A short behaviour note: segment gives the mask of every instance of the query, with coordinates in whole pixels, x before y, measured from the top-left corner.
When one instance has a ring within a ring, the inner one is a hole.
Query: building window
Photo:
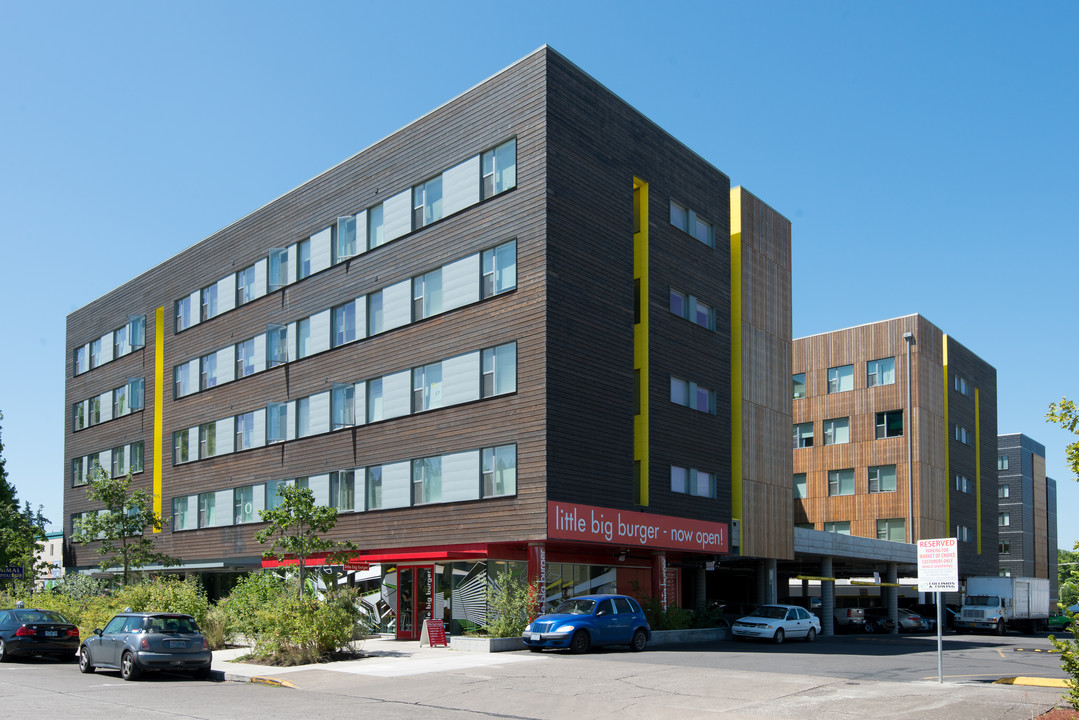
[[[272,292],[280,289],[286,286],[289,282],[288,273],[288,248],[273,248],[268,251],[268,289]],[[249,268],[252,272],[252,282],[254,268]]]
[[[295,245],[296,253],[297,280],[303,279],[311,275],[312,271],[311,258],[311,242],[309,238],[299,242]]]
[[[414,322],[432,316],[442,312],[442,272],[440,268],[422,275],[413,278],[413,302],[412,315]]]
[[[670,204],[670,223],[684,232],[694,237],[709,247],[714,247],[714,233],[713,226],[696,212],[671,199]]]
[[[201,290],[201,321],[205,321],[215,317],[218,313],[218,287],[216,283]]]
[[[356,425],[355,412],[355,386],[351,384],[334,384],[332,392],[331,404],[332,412],[332,426],[333,430]]]
[[[172,531],[193,530],[198,528],[197,496],[184,496],[175,498],[172,500]]]
[[[804,372],[795,374],[792,377],[793,391],[793,399],[805,398],[806,394],[806,375]]]
[[[1011,577],[1011,570],[1007,568],[1000,568],[998,572],[1000,577]]]
[[[714,392],[695,383],[670,376],[670,402],[702,412],[715,414],[715,401]]]
[[[82,345],[74,350],[74,374],[77,375],[89,371],[89,357],[88,353],[89,347],[86,345]]]
[[[972,542],[973,534],[969,526],[956,525],[955,530],[954,537],[956,537],[959,542]]]
[[[441,502],[442,497],[441,480],[441,456],[436,456],[412,461],[412,505],[418,505]]]
[[[380,204],[368,209],[367,213],[368,227],[368,249],[372,249],[385,243],[384,225],[383,218],[383,205]]]
[[[352,511],[356,509],[355,496],[355,471],[348,470],[330,473],[329,494],[329,506],[341,511]]]
[[[822,529],[826,532],[830,532],[845,535],[850,535],[851,533],[850,521],[836,521],[832,522],[825,522]]]
[[[828,472],[829,489],[828,492],[829,496],[853,495],[855,492],[855,478],[853,469],[844,469],[840,470],[832,470]]]
[[[882,466],[872,466],[868,468],[868,493],[892,492],[896,492],[896,465],[886,465]]]
[[[369,510],[381,509],[382,505],[382,466],[366,467],[366,480],[365,484],[366,494],[366,508]]]
[[[875,438],[879,439],[895,437],[901,437],[903,434],[903,414],[901,410],[888,411],[876,413],[875,426]]]
[[[853,365],[845,365],[828,369],[827,379],[827,391],[829,394],[853,390]]]
[[[1009,469],[1009,455],[999,455],[998,458],[998,470],[1005,470]]]
[[[413,230],[418,229],[442,218],[442,177],[439,176],[413,187]]]
[[[493,348],[483,350],[482,357],[482,397],[487,397],[516,392],[516,343],[510,343]]]
[[[507,291],[516,288],[516,241],[514,240],[483,252],[481,257],[482,289],[482,297],[487,298]]]
[[[1005,483],[998,486],[998,498],[1003,499],[1010,498],[1010,485]]]
[[[174,451],[173,460],[173,464],[176,465],[192,461],[198,458],[191,452],[198,449],[190,447],[190,434],[189,430],[185,429],[173,433],[173,445]]]
[[[236,377],[240,378],[248,376],[256,372],[255,365],[255,339],[251,338],[247,340],[237,343],[235,347],[236,363]]]
[[[375,422],[383,419],[382,378],[376,378],[366,382],[367,392],[367,422]]]
[[[256,440],[256,412],[250,412],[235,416],[236,450],[238,451],[260,446],[262,442]]]
[[[413,413],[442,407],[442,362],[419,367],[413,369]]]
[[[958,425],[954,425],[954,436],[956,440],[968,446],[972,444],[973,440],[972,434],[964,427]]]
[[[885,519],[877,519],[876,523],[877,527],[877,539],[898,542],[905,542],[905,520],[902,518],[887,518]]]
[[[265,485],[259,484],[235,488],[233,499],[234,524],[241,524],[261,521],[260,511],[264,509],[265,493]]]
[[[829,445],[844,444],[849,443],[849,418],[838,418],[823,420],[823,445]]]
[[[216,431],[217,421],[201,424],[198,429],[199,435],[199,458],[208,458],[216,455]]]
[[[114,353],[114,357],[118,358],[130,353],[132,349],[129,337],[129,326],[126,325],[113,332]]]
[[[714,330],[715,311],[711,306],[701,301],[694,296],[685,294],[671,287],[669,302],[670,312],[709,330]]]
[[[813,423],[811,422],[793,424],[793,432],[794,448],[804,448],[813,447],[814,441]]]
[[[378,291],[367,295],[368,322],[367,323],[369,335],[375,335],[382,332],[384,328],[383,295],[383,291]]]
[[[484,498],[516,494],[516,445],[507,445],[482,449],[482,494]]]
[[[175,328],[176,332],[182,331],[194,325],[196,308],[192,307],[192,300],[190,295],[180,300],[177,300],[175,304]],[[94,344],[91,342],[91,365],[95,366],[94,359],[96,355],[94,352]],[[101,341],[97,341],[99,345]]]
[[[339,262],[357,255],[357,244],[356,225],[357,219],[355,215],[338,218],[335,242],[334,259],[334,263]]]
[[[275,443],[287,441],[288,412],[288,403],[270,403],[267,407],[266,421],[267,423],[267,443]]]
[[[717,498],[716,478],[714,474],[701,471],[696,469],[671,466],[671,491],[701,497]]]
[[[257,282],[256,271],[256,265],[252,265],[237,272],[236,281],[237,305],[242,305],[256,299],[256,286]]]
[[[794,527],[797,528],[811,530],[815,529],[814,523],[795,523]]]
[[[200,366],[201,370],[200,377],[200,389],[205,390],[214,387],[218,384],[218,380],[217,357],[216,353],[211,353],[200,358]]]
[[[1010,526],[1010,512],[1002,512],[998,514],[998,526],[1002,527],[1006,527]]]
[[[295,404],[297,437],[300,438],[305,437],[312,433],[311,412],[311,398],[310,396],[297,399]]]
[[[793,475],[794,483],[794,499],[803,499],[807,498],[807,477],[806,473],[797,473]]]
[[[71,481],[72,487],[74,487],[86,484],[85,468],[84,463],[84,458],[80,457],[72,459],[72,470]]]
[[[272,368],[287,363],[289,358],[287,335],[287,327],[279,325],[269,325],[266,334],[267,362],[267,366]]]
[[[968,396],[971,394],[971,387],[966,379],[958,375],[953,375],[953,387],[956,391]]]
[[[885,385],[890,385],[895,383],[895,362],[894,357],[881,359],[867,362],[867,387],[873,387]]]
[[[998,542],[998,554],[1004,555],[1006,554],[1010,554],[1010,539],[1003,539]]]
[[[955,489],[959,492],[969,494],[973,492],[973,483],[965,476],[956,474],[954,478]]]
[[[516,137],[493,149],[483,153],[481,157],[481,183],[482,197],[486,199],[516,186]]]

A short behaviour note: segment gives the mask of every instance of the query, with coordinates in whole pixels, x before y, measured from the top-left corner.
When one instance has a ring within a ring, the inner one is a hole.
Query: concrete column
[[[887,603],[888,613],[894,623],[892,634],[898,634],[900,630],[898,620],[897,604],[898,594],[898,588],[889,586]],[[887,565],[887,583],[897,583],[897,563],[892,562]]]
[[[695,601],[694,606],[696,611],[702,616],[706,610],[706,598],[707,572],[704,568],[700,568],[695,571]]]
[[[534,606],[532,612],[537,616],[543,613],[543,607],[546,597],[546,589],[545,585],[546,573],[545,544],[541,542],[529,543],[528,550],[528,581],[530,586],[535,586],[537,590]]]
[[[833,581],[821,581],[821,610],[822,636],[833,636],[835,632],[834,620],[835,602],[835,585]],[[828,557],[821,558],[820,573],[821,577],[833,577],[832,559]]]
[[[666,583],[666,560],[664,551],[654,551],[652,555],[652,571],[651,573],[652,597],[658,600],[664,610],[668,607],[668,599]]]
[[[757,568],[757,602],[764,604],[773,604],[777,602],[777,566],[775,558],[766,558],[759,562]]]

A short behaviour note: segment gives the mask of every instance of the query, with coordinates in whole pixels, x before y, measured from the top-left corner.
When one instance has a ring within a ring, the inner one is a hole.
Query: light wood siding
[[[789,221],[743,188],[731,190],[733,211],[739,215],[732,228],[740,243],[741,275],[741,353],[742,423],[741,464],[743,503],[740,533],[742,555],[793,559],[792,458],[790,447],[792,394],[790,384],[792,319],[791,314],[791,226]]]

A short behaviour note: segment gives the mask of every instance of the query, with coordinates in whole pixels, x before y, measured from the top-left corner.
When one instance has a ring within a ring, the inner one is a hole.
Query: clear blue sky
[[[794,335],[801,336],[918,312],[997,367],[1000,432],[1026,432],[1047,447],[1049,475],[1058,479],[1060,547],[1079,541],[1079,490],[1063,460],[1068,435],[1044,424],[1047,403],[1065,394],[1079,399],[1079,380],[1061,373],[1079,356],[1072,285],[1079,258],[1074,216],[1079,190],[1079,3],[983,2],[542,2],[143,2],[0,1],[0,234],[4,260],[0,291],[0,397],[7,468],[21,498],[43,506],[56,527],[62,526],[65,316],[73,311],[445,102],[546,42],[794,222]]]

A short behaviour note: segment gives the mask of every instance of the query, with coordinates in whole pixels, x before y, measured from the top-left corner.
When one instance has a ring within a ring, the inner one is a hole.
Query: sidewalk
[[[243,663],[232,661],[249,653],[251,648],[244,647],[213,651],[212,670],[222,673],[226,681],[253,682],[286,686],[294,686],[288,680],[288,676],[297,672],[317,670],[380,677],[400,677],[426,673],[451,671],[534,660],[530,653],[499,653],[495,654],[463,652],[444,647],[420,647],[419,641],[404,641],[386,637],[374,637],[355,643],[365,657],[361,659],[285,667]]]

